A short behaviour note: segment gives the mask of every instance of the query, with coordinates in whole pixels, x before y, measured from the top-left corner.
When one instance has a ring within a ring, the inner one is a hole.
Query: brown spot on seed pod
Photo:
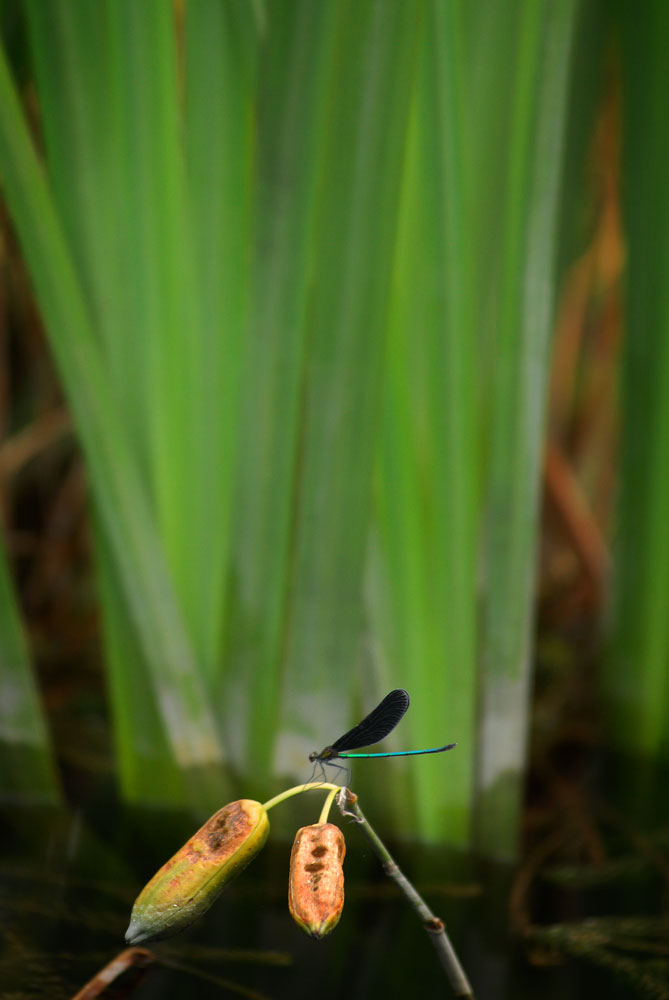
[[[311,825],[300,829],[296,835],[291,854],[289,885],[289,909],[296,922],[310,935],[317,938],[323,937],[335,927],[341,915],[344,901],[344,890],[343,861],[345,854],[344,836],[338,827],[330,823]]]

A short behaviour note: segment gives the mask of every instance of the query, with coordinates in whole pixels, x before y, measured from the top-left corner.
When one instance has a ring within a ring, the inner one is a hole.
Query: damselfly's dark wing
[[[408,692],[403,689],[395,689],[388,694],[364,719],[334,742],[329,749],[338,753],[369,746],[382,740],[394,729],[406,712],[409,706],[410,700]]]

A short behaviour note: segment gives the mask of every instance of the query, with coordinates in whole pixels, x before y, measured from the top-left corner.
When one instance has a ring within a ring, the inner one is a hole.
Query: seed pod
[[[259,802],[243,799],[228,804],[212,816],[174,856],[162,866],[141,892],[135,902],[125,940],[131,944],[169,936],[182,930],[201,916],[212,904],[224,886],[250,862],[264,845],[269,832],[269,821],[265,809]]]
[[[321,938],[334,929],[340,918],[344,903],[344,886],[343,861],[345,854],[345,842],[343,833],[337,826],[328,823],[306,826],[297,831],[291,854],[289,882],[289,909],[293,918],[307,933],[316,938]]]

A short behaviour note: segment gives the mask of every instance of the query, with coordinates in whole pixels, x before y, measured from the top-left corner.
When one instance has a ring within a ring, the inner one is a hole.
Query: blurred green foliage
[[[406,748],[458,740],[450,758],[385,764],[384,801],[399,830],[511,857],[516,848],[528,724],[544,434],[551,337],[559,277],[589,224],[583,167],[617,23],[604,3],[406,0],[234,0],[169,2],[26,0],[23,21],[3,8],[5,54],[0,65],[0,170],[3,186],[86,460],[94,510],[97,567],[116,749],[122,790],[130,800],[180,803],[187,798],[203,813],[222,801],[225,777],[242,779],[246,794],[263,795],[282,776],[306,777],[307,754],[335,736],[393,686],[407,686],[414,700],[400,737]],[[629,247],[629,348],[624,361],[624,435],[616,629],[604,691],[618,745],[633,752],[665,749],[667,633],[662,603],[669,564],[665,510],[667,405],[663,289],[666,138],[662,52],[667,27],[659,0],[638,16],[621,4]],[[36,85],[43,156],[31,137],[27,115],[31,79]],[[358,769],[355,786],[379,786],[378,773]]]

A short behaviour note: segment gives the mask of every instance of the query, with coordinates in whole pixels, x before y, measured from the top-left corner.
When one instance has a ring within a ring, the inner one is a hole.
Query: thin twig
[[[364,816],[358,804],[356,795],[344,787],[338,799],[338,804],[342,815],[353,817],[363,830],[380,860],[384,870],[394,881],[416,911],[432,943],[436,949],[441,963],[447,974],[455,996],[474,1000],[474,993],[447,934],[443,921],[434,914],[400,869],[381,840]]]
[[[266,1000],[266,996],[245,986],[209,973],[198,965],[193,965],[165,955],[159,955],[140,947],[132,947],[124,950],[108,963],[74,996],[71,1000],[93,1000],[103,994],[111,984],[130,968],[134,967],[146,971],[150,965],[161,965],[169,969],[190,975],[201,980],[212,983],[248,1000]]]
[[[132,947],[124,950],[108,963],[74,996],[71,1000],[90,1000],[101,995],[111,983],[115,981],[122,974],[132,967],[144,969],[157,961],[156,956],[149,950],[139,947]]]

